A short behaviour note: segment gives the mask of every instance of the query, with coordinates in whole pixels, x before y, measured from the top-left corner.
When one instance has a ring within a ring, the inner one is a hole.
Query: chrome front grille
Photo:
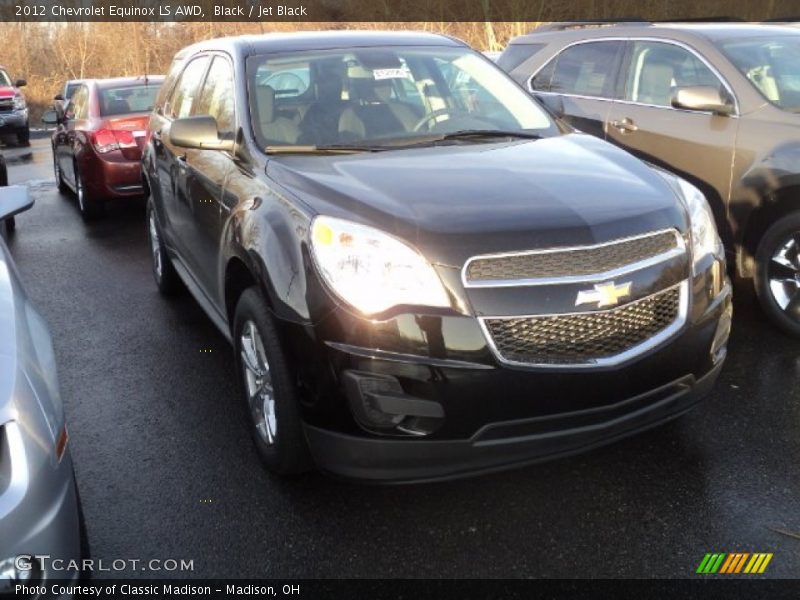
[[[687,319],[690,300],[690,257],[682,234],[674,228],[589,246],[554,248],[473,257],[466,262],[461,273],[462,281],[473,304],[487,342],[498,362],[509,365],[548,368],[588,368],[618,365],[661,344],[681,330]]]
[[[648,346],[668,337],[683,324],[685,317],[688,286],[685,282],[649,296],[609,310],[555,315],[482,319],[483,326],[499,358],[504,362],[523,365],[577,365],[596,366],[619,362],[634,354],[644,345]]]
[[[464,282],[467,287],[492,287],[505,284],[514,285],[561,280],[574,280],[594,276],[598,278],[613,277],[616,272],[627,269],[632,264],[644,265],[662,261],[685,251],[683,239],[676,230],[671,229],[591,246],[560,248],[473,257],[466,264],[463,273]]]
[[[13,109],[13,98],[4,98],[0,100],[0,112],[11,112]]]

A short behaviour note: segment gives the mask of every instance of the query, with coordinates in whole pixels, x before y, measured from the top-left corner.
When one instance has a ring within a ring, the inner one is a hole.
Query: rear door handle
[[[622,118],[624,119],[611,121],[610,125],[622,133],[630,133],[638,131],[638,126],[629,118]]]

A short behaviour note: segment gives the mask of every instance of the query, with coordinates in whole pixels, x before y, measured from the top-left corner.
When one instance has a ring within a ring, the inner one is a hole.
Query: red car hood
[[[13,97],[16,95],[16,90],[12,87],[4,86],[0,86],[0,98],[4,98]]]

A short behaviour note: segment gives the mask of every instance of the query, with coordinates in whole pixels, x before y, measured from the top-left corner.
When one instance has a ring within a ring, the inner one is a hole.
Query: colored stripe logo
[[[764,573],[773,556],[773,553],[706,553],[696,571],[699,574],[760,574]]]

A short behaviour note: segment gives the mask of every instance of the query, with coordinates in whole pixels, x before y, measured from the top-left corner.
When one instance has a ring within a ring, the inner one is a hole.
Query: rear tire
[[[76,192],[78,202],[78,206],[82,216],[85,221],[90,221],[100,217],[104,211],[104,204],[103,204],[91,196],[90,192],[86,189],[83,177],[76,164],[74,167]]]
[[[800,337],[800,211],[790,214],[776,221],[766,232],[759,243],[755,258],[756,266],[754,282],[756,294],[765,313],[778,327],[788,334]]]
[[[256,287],[251,287],[242,294],[236,307],[233,325],[235,357],[241,392],[249,417],[251,435],[264,466],[272,473],[283,476],[300,473],[308,470],[313,466],[302,427],[294,375],[290,369],[268,306],[261,293]]]
[[[148,241],[150,242],[152,272],[159,291],[163,296],[173,296],[182,291],[183,285],[166,251],[161,230],[152,205],[152,200],[148,199],[146,208]]]

